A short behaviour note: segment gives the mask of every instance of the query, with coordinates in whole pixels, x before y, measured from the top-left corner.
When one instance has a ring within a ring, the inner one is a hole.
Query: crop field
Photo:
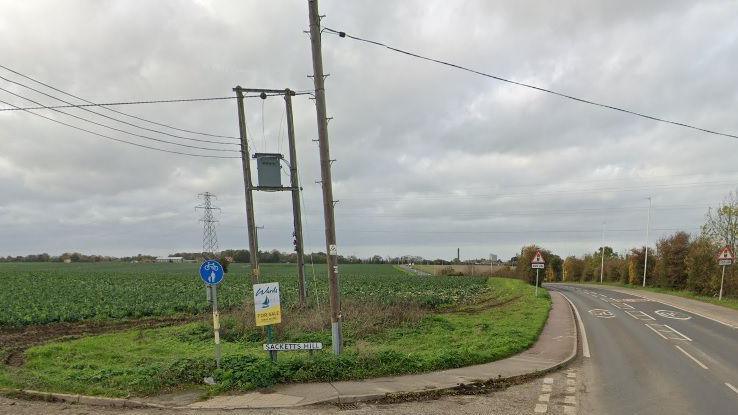
[[[16,327],[88,320],[112,320],[194,315],[208,311],[204,286],[198,275],[199,264],[92,263],[0,263],[0,301],[4,312],[0,314],[0,327]],[[389,265],[341,265],[341,293],[344,299],[384,305],[403,304],[409,302],[432,309],[470,299],[479,294],[486,285],[486,280],[478,277],[460,277],[444,278],[409,275]],[[245,264],[232,264],[219,292],[219,304],[225,309],[241,307],[245,298],[251,298],[249,270]],[[297,295],[296,270],[293,264],[262,264],[262,281],[277,281],[281,285],[283,306],[289,308],[295,304]],[[327,305],[327,272],[324,263],[306,267],[310,298]]]

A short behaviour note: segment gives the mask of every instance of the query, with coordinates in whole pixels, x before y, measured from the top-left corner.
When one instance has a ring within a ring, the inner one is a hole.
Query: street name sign
[[[280,294],[279,283],[273,281],[272,283],[253,284],[254,296],[255,318],[256,326],[266,326],[281,323],[281,317]]]
[[[307,343],[281,343],[263,344],[263,350],[268,351],[291,351],[314,350],[322,350],[323,348],[322,343],[316,342],[309,342]]]
[[[218,261],[212,260],[207,260],[201,264],[200,269],[200,275],[202,280],[208,285],[217,285],[223,280],[224,274],[224,270],[222,266]]]

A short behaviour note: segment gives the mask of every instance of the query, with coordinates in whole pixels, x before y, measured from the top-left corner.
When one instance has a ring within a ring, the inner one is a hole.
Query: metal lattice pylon
[[[202,209],[203,215],[200,220],[203,224],[203,238],[202,242],[203,252],[215,255],[218,251],[218,240],[215,226],[218,221],[215,218],[214,211],[216,210],[220,211],[220,208],[213,206],[211,201],[217,197],[208,191],[197,196],[203,200],[201,205],[196,206],[196,209]]]

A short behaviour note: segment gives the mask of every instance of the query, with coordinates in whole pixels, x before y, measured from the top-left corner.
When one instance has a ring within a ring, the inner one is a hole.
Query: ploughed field
[[[205,394],[266,387],[276,383],[343,380],[436,370],[488,362],[515,354],[533,345],[547,318],[551,300],[543,289],[539,298],[533,296],[534,288],[520,280],[478,277],[440,277],[412,275],[390,265],[340,265],[345,353],[337,357],[332,354],[326,265],[306,266],[310,301],[305,308],[298,307],[295,265],[285,264],[263,264],[261,282],[279,281],[282,294],[282,323],[275,326],[275,342],[322,342],[326,349],[310,355],[306,352],[281,352],[276,363],[270,361],[261,346],[266,341],[264,329],[254,325],[252,295],[248,266],[233,263],[219,290],[223,357],[220,370],[215,367],[211,316],[197,264],[137,264],[115,263],[81,264],[39,263],[0,263],[0,301],[6,308],[0,319],[0,388],[5,387],[113,396],[145,396],[198,387]],[[211,375],[218,384],[204,387],[202,379]]]
[[[89,263],[0,263],[0,304],[4,304],[0,317],[0,327],[12,327],[87,320],[112,320],[199,314],[209,310],[204,285],[198,274],[199,264]],[[353,298],[380,304],[393,304],[411,301],[434,307],[450,304],[478,293],[486,284],[482,278],[431,279],[407,274],[389,265],[341,265],[340,270],[342,296],[349,300]],[[226,309],[240,306],[251,296],[249,266],[242,264],[232,264],[219,290],[219,307]],[[282,304],[288,308],[297,302],[296,267],[292,264],[262,264],[262,281],[279,281],[282,294]],[[311,299],[327,303],[328,284],[325,264],[306,265],[306,274]]]

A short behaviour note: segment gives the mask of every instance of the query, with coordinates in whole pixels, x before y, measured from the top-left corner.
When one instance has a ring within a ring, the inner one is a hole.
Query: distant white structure
[[[491,254],[489,255],[490,261],[490,262],[494,262],[493,263],[498,261],[498,256],[495,254]]]
[[[157,263],[180,263],[184,262],[184,258],[182,257],[157,257],[156,260]]]

